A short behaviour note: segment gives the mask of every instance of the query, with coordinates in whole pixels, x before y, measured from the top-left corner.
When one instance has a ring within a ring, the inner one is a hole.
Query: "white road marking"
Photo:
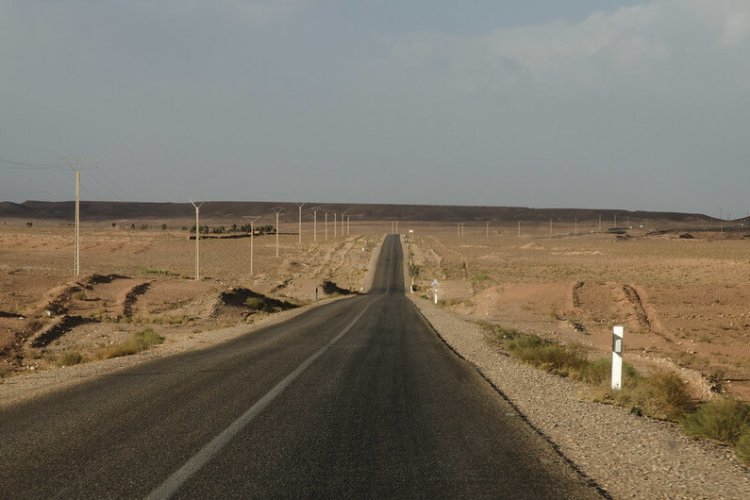
[[[360,314],[356,317],[334,338],[295,369],[252,406],[242,415],[206,445],[201,450],[170,476],[147,496],[146,500],[152,500],[169,498],[176,493],[181,486],[215,456],[240,432],[277,397],[300,375],[319,357],[339,340],[357,323],[370,307],[383,298],[383,296],[379,296],[365,307]]]

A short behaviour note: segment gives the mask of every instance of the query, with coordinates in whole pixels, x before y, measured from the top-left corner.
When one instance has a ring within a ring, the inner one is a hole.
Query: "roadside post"
[[[437,279],[434,279],[432,283],[432,288],[434,301],[434,305],[438,303],[438,289],[439,283]]]
[[[614,326],[613,330],[612,347],[612,361],[611,384],[611,388],[614,390],[620,390],[622,385],[622,362],[623,342],[624,330],[623,326]]]

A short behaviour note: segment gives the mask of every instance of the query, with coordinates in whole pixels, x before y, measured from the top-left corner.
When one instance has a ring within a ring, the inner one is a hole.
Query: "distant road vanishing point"
[[[404,295],[401,246],[397,235],[386,236],[371,293],[317,307],[288,321],[256,331],[215,347],[149,362],[0,411],[0,498],[239,498],[258,497],[390,498],[399,497],[587,498],[601,496],[468,364],[447,348]]]

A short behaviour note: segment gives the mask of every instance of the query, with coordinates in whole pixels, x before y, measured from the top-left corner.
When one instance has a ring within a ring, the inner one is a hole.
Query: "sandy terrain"
[[[551,238],[548,225],[523,229],[519,238],[517,226],[490,225],[489,236],[484,223],[466,224],[460,237],[457,225],[415,224],[404,227],[414,230],[408,245],[418,273],[415,283],[419,295],[430,296],[432,279],[438,279],[441,306],[470,319],[484,320],[568,343],[582,344],[596,356],[608,353],[611,347],[611,328],[617,324],[625,325],[626,360],[646,368],[654,364],[680,367],[684,377],[695,381],[696,396],[704,397],[716,381],[731,394],[750,400],[750,347],[747,342],[750,323],[750,242],[743,234],[702,231],[651,234],[648,228],[631,228],[626,235],[599,233],[581,224],[578,234],[572,228],[554,229]],[[700,375],[712,383],[702,383]]]
[[[87,362],[99,359],[104,349],[128,338],[135,332],[150,327],[169,341],[189,335],[193,337],[210,336],[215,329],[256,322],[269,314],[244,306],[249,294],[258,294],[297,306],[315,302],[317,287],[319,300],[328,297],[322,285],[325,280],[335,283],[341,293],[358,292],[365,286],[370,259],[384,231],[379,226],[351,224],[349,237],[333,236],[332,225],[326,240],[322,221],[318,225],[318,242],[314,243],[312,223],[303,225],[303,244],[298,246],[297,225],[282,225],[279,240],[279,257],[275,258],[275,236],[254,237],[254,274],[250,274],[250,239],[201,239],[201,281],[195,281],[195,243],[182,228],[192,224],[191,219],[181,220],[82,224],[81,275],[72,276],[74,242],[72,229],[67,222],[54,221],[37,223],[29,229],[21,220],[6,220],[0,223],[0,374],[6,378],[32,371],[54,368],[63,353],[78,352]],[[243,224],[247,221],[207,220],[209,226]]]
[[[400,231],[408,235],[419,295],[429,295],[431,281],[438,278],[441,305],[456,313],[587,347],[596,356],[609,352],[611,326],[622,323],[626,328],[626,359],[646,368],[654,364],[681,367],[684,377],[695,382],[696,397],[704,397],[717,381],[727,392],[750,400],[750,349],[744,341],[750,322],[750,241],[741,234],[704,231],[648,233],[659,226],[631,228],[626,235],[598,233],[593,223],[554,227],[551,238],[547,224],[523,227],[519,238],[516,225],[467,223],[460,237],[456,225],[401,222]],[[251,291],[296,304],[311,303],[324,280],[331,280],[343,289],[360,290],[374,247],[392,223],[352,223],[349,237],[334,236],[331,220],[326,241],[323,218],[318,220],[318,243],[312,242],[312,223],[303,224],[303,245],[298,247],[295,222],[281,224],[280,257],[276,259],[274,235],[255,238],[254,277],[249,273],[249,239],[201,240],[202,281],[194,281],[195,244],[182,228],[191,226],[192,219],[84,223],[81,255],[82,275],[76,279],[71,275],[73,247],[72,226],[64,221],[37,222],[29,229],[23,220],[5,220],[0,227],[0,369],[5,376],[52,367],[63,352],[74,351],[93,361],[106,348],[149,326],[168,339],[183,334],[200,336],[212,330],[256,321],[265,315],[222,302],[222,294]],[[222,219],[202,221],[211,226],[247,223]]]

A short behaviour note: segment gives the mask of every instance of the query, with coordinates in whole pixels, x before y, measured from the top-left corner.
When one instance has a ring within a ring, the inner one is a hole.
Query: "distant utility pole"
[[[76,184],[75,193],[76,197],[75,206],[75,246],[74,269],[74,276],[80,276],[80,170],[75,170],[75,177]]]
[[[199,247],[200,233],[199,214],[200,208],[204,203],[197,204],[191,200],[189,200],[195,209],[195,213],[196,221],[195,225],[196,229],[195,237],[196,243],[196,253],[195,251],[196,259],[196,265],[195,280],[198,281],[200,280],[200,266],[199,262],[200,256]]]
[[[80,276],[80,171],[81,173],[80,163],[92,160],[65,158],[64,159],[70,169],[74,171],[75,177],[75,216],[74,220],[75,224],[74,261],[73,271],[75,276]],[[87,167],[83,169],[89,169],[94,167]]]
[[[297,204],[299,212],[299,219],[298,240],[298,245],[300,245],[301,247],[302,241],[302,208],[305,204],[305,202],[301,202]]]
[[[280,207],[276,207],[271,210],[275,213],[276,218],[275,237],[275,257],[279,258],[279,215],[284,209]]]
[[[261,216],[243,216],[243,218],[250,220],[251,229],[250,242],[250,275],[254,277],[254,232],[255,234],[254,225],[255,221],[261,218]]]
[[[350,236],[350,217],[351,216],[347,215],[347,229],[346,234],[347,232],[347,237]]]
[[[325,227],[325,241],[329,240],[328,239],[328,217],[329,211],[325,210],[324,212],[325,220],[324,229]]]
[[[334,218],[333,222],[334,234],[333,233],[334,240],[337,236],[337,212],[335,211],[333,211]]]
[[[317,241],[317,212],[322,208],[320,207],[314,207],[311,209],[314,215],[314,223],[313,227],[314,239],[315,244]]]
[[[340,213],[340,234],[343,239],[346,235],[345,234],[345,217],[348,210],[345,210]]]

